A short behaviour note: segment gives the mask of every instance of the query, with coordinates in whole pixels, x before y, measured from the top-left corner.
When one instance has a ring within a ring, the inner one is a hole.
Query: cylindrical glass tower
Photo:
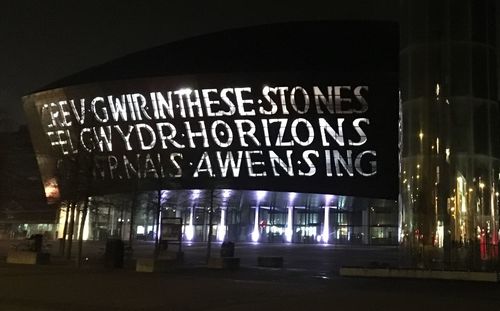
[[[401,182],[401,241],[404,257],[410,265],[423,268],[480,269],[496,269],[498,261],[499,214],[500,150],[500,127],[496,72],[495,21],[495,0],[402,0],[400,4],[401,12],[401,92],[403,116]]]

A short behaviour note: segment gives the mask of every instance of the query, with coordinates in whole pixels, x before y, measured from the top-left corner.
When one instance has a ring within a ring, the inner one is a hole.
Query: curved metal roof
[[[294,22],[235,29],[204,35],[170,43],[131,54],[61,79],[44,87],[39,91],[74,85],[105,81],[186,74],[297,71],[323,71],[352,72],[361,71],[368,72],[381,69],[396,72],[394,59],[398,58],[394,51],[394,41],[389,44],[381,44],[392,38],[398,37],[398,25],[392,22],[364,21],[322,21],[318,22]],[[395,36],[386,36],[389,32]]]

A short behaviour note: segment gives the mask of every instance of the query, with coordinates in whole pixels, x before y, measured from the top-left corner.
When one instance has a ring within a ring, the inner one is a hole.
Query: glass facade
[[[452,268],[485,269],[497,267],[498,262],[499,208],[500,154],[497,93],[494,7],[496,1],[401,1],[401,79],[402,117],[401,210],[401,239],[409,265],[428,268]]]
[[[135,194],[122,194],[93,197],[89,203],[89,216],[86,222],[83,238],[96,240],[114,237],[153,240],[158,232],[156,217],[181,217],[183,222],[183,240],[188,241],[208,241],[211,227],[212,241],[238,241],[280,243],[308,243],[397,245],[398,206],[396,201],[366,199],[332,195],[254,191],[218,190],[182,190],[168,191],[164,190],[159,193],[161,207],[158,212],[158,192],[146,192]],[[59,237],[62,237],[66,220],[66,207],[62,205],[59,220]]]

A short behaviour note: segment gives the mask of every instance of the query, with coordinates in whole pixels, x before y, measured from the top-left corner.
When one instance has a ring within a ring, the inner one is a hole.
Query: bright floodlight
[[[192,241],[192,240],[194,236],[194,226],[192,225],[188,225],[185,232],[186,238],[188,241]]]
[[[293,218],[293,208],[292,206],[288,206],[287,219],[287,226],[285,230],[285,238],[287,242],[292,242],[293,232],[293,223],[292,225]],[[292,201],[293,199],[289,200]]]
[[[259,230],[254,230],[251,235],[251,236],[253,242],[257,242],[259,239],[260,235],[258,231]]]
[[[333,200],[334,196],[335,195],[325,195],[325,203],[328,204]]]
[[[285,236],[286,242],[292,242],[292,236],[293,234],[292,229],[287,227],[285,230]]]
[[[185,231],[185,235],[187,240],[190,241],[193,239],[194,235],[194,228],[193,224],[194,212],[194,207],[190,209],[189,221],[189,225],[186,227]]]
[[[221,216],[217,231],[217,237],[219,241],[224,241],[226,233],[225,219],[226,217],[226,207],[221,207],[220,212],[220,216]]]
[[[265,197],[266,193],[266,191],[257,191],[257,198],[259,201]]]
[[[161,203],[163,204],[167,201],[169,192],[168,190],[161,190]]]
[[[193,199],[195,199],[199,198],[200,194],[201,191],[199,190],[193,190]]]
[[[226,227],[221,225],[218,226],[217,237],[218,241],[224,241],[226,233]]]
[[[231,194],[231,190],[227,189],[224,189],[222,194],[225,199],[229,198]]]

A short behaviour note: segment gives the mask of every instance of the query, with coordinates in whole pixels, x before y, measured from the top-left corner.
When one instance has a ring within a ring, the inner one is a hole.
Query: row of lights
[[[260,238],[259,225],[259,212],[260,204],[267,194],[267,191],[256,191],[256,195],[257,203],[255,213],[254,229],[251,234],[251,238],[253,242],[257,242]],[[285,231],[285,237],[287,242],[292,242],[292,233],[293,235],[291,216],[291,209],[293,205],[293,202],[297,195],[295,192],[290,192],[288,196],[289,207],[287,227]],[[190,224],[186,228],[186,238],[189,242],[194,238],[193,211],[190,214]],[[221,213],[221,222],[219,226],[218,240],[223,241],[225,237],[225,225],[224,219],[225,213]],[[318,236],[319,241],[328,242],[329,232],[328,226],[325,224],[322,234]],[[329,213],[327,208],[332,201],[334,197],[333,195],[325,195],[325,213]],[[202,190],[196,189],[192,191],[192,199],[195,200],[199,198]],[[232,191],[228,189],[223,189],[222,195],[224,199],[228,199],[231,195]]]

